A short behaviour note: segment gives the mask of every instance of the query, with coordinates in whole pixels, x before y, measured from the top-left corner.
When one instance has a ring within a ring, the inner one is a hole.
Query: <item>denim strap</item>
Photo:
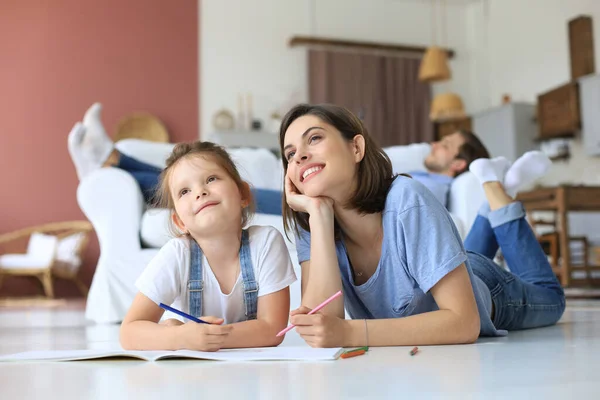
[[[249,237],[248,230],[242,230],[242,238],[240,250],[240,259],[242,278],[243,278],[244,290],[245,315],[247,320],[253,320],[257,318],[258,285],[255,278],[250,252]]]
[[[258,284],[255,279],[254,270],[251,258],[249,240],[249,235],[247,230],[242,230],[242,238],[240,248],[240,265],[244,288],[244,294],[245,312],[246,320],[252,320],[257,318]],[[195,240],[191,239],[190,277],[188,282],[190,310],[190,314],[196,317],[202,316],[203,273],[202,266],[203,252]]]
[[[202,260],[203,256],[202,251],[194,239],[190,239],[190,271],[188,283],[190,311],[190,315],[197,317],[202,316],[202,304],[203,282],[203,277]]]

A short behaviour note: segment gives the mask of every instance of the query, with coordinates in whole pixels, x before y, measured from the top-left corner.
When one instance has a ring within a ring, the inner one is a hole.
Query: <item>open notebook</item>
[[[8,355],[0,356],[0,362],[13,361],[69,361],[88,360],[108,358],[130,358],[151,361],[157,361],[165,359],[181,358],[222,361],[244,362],[249,361],[312,361],[335,360],[343,353],[343,348],[329,348],[325,349],[304,347],[275,347],[269,348],[227,349],[216,352],[205,352],[185,350],[171,351],[129,351],[120,349],[108,350],[67,350],[45,351],[31,351]]]

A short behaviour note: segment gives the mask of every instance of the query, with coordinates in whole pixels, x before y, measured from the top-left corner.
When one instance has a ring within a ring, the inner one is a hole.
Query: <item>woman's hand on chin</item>
[[[326,197],[311,197],[300,193],[287,174],[286,173],[285,182],[285,190],[287,203],[295,212],[304,212],[310,215],[320,211],[328,211],[333,212],[333,199]]]

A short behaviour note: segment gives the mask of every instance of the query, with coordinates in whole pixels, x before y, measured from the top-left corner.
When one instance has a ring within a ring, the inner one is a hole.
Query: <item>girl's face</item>
[[[364,154],[364,138],[357,134],[352,141],[347,141],[337,129],[313,115],[306,115],[296,119],[285,132],[283,157],[285,157],[288,163],[287,175],[300,193],[313,197],[322,196],[329,197],[337,201],[344,201],[353,190],[356,183],[356,173],[358,165]]]
[[[169,181],[170,194],[173,200],[176,212],[173,216],[174,222],[182,231],[200,235],[240,227],[243,208],[248,205],[248,200],[244,199],[236,183],[225,170],[209,156],[198,156],[181,159],[173,168]]]

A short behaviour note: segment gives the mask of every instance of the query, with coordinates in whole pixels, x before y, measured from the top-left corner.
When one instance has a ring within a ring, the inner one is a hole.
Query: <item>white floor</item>
[[[461,346],[420,347],[421,351],[411,358],[408,347],[372,348],[367,355],[350,359],[318,363],[263,362],[234,364],[217,362],[174,360],[154,363],[130,360],[113,360],[64,363],[0,363],[0,399],[105,399],[138,398],[142,399],[167,398],[240,399],[256,398],[275,399],[404,398],[472,398],[549,399],[600,398],[600,301],[571,301],[563,318],[557,326],[521,332],[511,332],[507,338],[481,340],[475,345]],[[0,310],[0,355],[29,350],[111,348],[118,346],[118,326],[100,326],[86,324],[81,307],[70,307],[70,309],[18,311]],[[292,332],[283,345],[300,345],[299,337]]]

